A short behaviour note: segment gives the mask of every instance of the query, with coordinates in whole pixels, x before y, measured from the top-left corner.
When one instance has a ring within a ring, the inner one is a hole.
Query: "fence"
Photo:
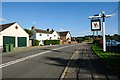
[[[118,53],[120,54],[120,46],[107,46],[107,52],[111,52]]]

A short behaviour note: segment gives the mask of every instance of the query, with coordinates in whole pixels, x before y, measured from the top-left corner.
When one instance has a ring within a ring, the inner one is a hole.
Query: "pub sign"
[[[96,20],[91,20],[91,31],[100,31],[101,29],[101,24],[100,19],[94,19]]]

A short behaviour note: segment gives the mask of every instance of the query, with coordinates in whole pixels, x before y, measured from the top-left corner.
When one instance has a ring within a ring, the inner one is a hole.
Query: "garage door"
[[[26,47],[27,45],[27,38],[25,37],[18,37],[18,47]]]
[[[15,48],[15,37],[7,36],[3,36],[3,45],[6,44],[13,44]]]

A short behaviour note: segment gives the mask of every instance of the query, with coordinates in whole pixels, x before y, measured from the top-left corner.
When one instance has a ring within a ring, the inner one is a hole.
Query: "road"
[[[3,63],[5,63],[9,60],[9,61],[14,60],[21,57],[22,58],[21,56],[32,55],[40,53],[45,52],[45,53],[29,59],[22,61],[19,62],[14,64],[10,64],[10,65],[5,67],[3,66],[2,72],[3,78],[59,78],[59,77],[61,74],[64,68],[67,64],[69,60],[72,55],[80,46],[80,45],[76,44],[78,45],[71,45],[57,46],[42,48],[38,48],[31,51],[31,50],[27,52],[25,50],[25,54],[23,53],[22,52],[20,56],[20,53],[16,54],[15,54],[11,56],[9,55],[8,57],[7,55],[3,56]],[[49,52],[46,52],[47,51]],[[4,61],[5,59],[5,62]]]
[[[5,80],[9,79],[7,80],[40,80],[44,78],[44,79],[48,79],[48,78],[52,80],[53,79],[58,80],[63,73],[65,69],[69,62],[72,55],[75,54],[75,55],[71,61],[71,62],[68,67],[69,68],[67,73],[65,77],[67,78],[71,78],[83,80],[87,78],[88,79],[89,77],[84,75],[90,75],[91,78],[91,71],[97,72],[94,74],[100,74],[97,76],[101,75],[106,76],[106,75],[113,78],[117,80],[115,75],[115,78],[114,77],[113,73],[112,75],[108,73],[100,73],[95,71],[102,70],[100,71],[102,72],[106,71],[105,70],[110,72],[112,71],[105,67],[107,66],[103,66],[99,63],[94,63],[96,62],[96,58],[91,56],[93,56],[93,54],[91,54],[92,50],[91,52],[89,45],[88,45],[84,43],[80,43],[82,44],[66,45],[62,45],[54,46],[39,48],[39,47],[32,49],[25,50],[17,52],[13,52],[13,53],[6,55],[8,54],[3,55],[3,62],[1,66],[0,64],[0,68],[2,68],[2,74],[3,80],[5,79]],[[105,77],[106,80],[109,80],[108,77]],[[85,69],[88,72],[84,73]],[[96,77],[100,80],[101,77]],[[70,74],[72,70],[73,70],[73,73],[71,74]],[[93,58],[95,58],[93,59],[89,59],[92,57]],[[93,77],[90,79],[94,80]],[[92,64],[91,65],[91,60],[92,60]],[[77,52],[77,53],[74,52],[78,51]],[[102,67],[101,69],[99,68],[101,67]],[[96,67],[100,66],[97,68]],[[74,75],[72,74],[74,73]],[[95,66],[95,69],[94,67]]]

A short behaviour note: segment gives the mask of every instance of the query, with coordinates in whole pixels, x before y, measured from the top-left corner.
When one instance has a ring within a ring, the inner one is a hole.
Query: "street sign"
[[[91,30],[94,31],[100,31],[101,29],[101,24],[100,19],[94,19],[96,20],[91,20]]]

